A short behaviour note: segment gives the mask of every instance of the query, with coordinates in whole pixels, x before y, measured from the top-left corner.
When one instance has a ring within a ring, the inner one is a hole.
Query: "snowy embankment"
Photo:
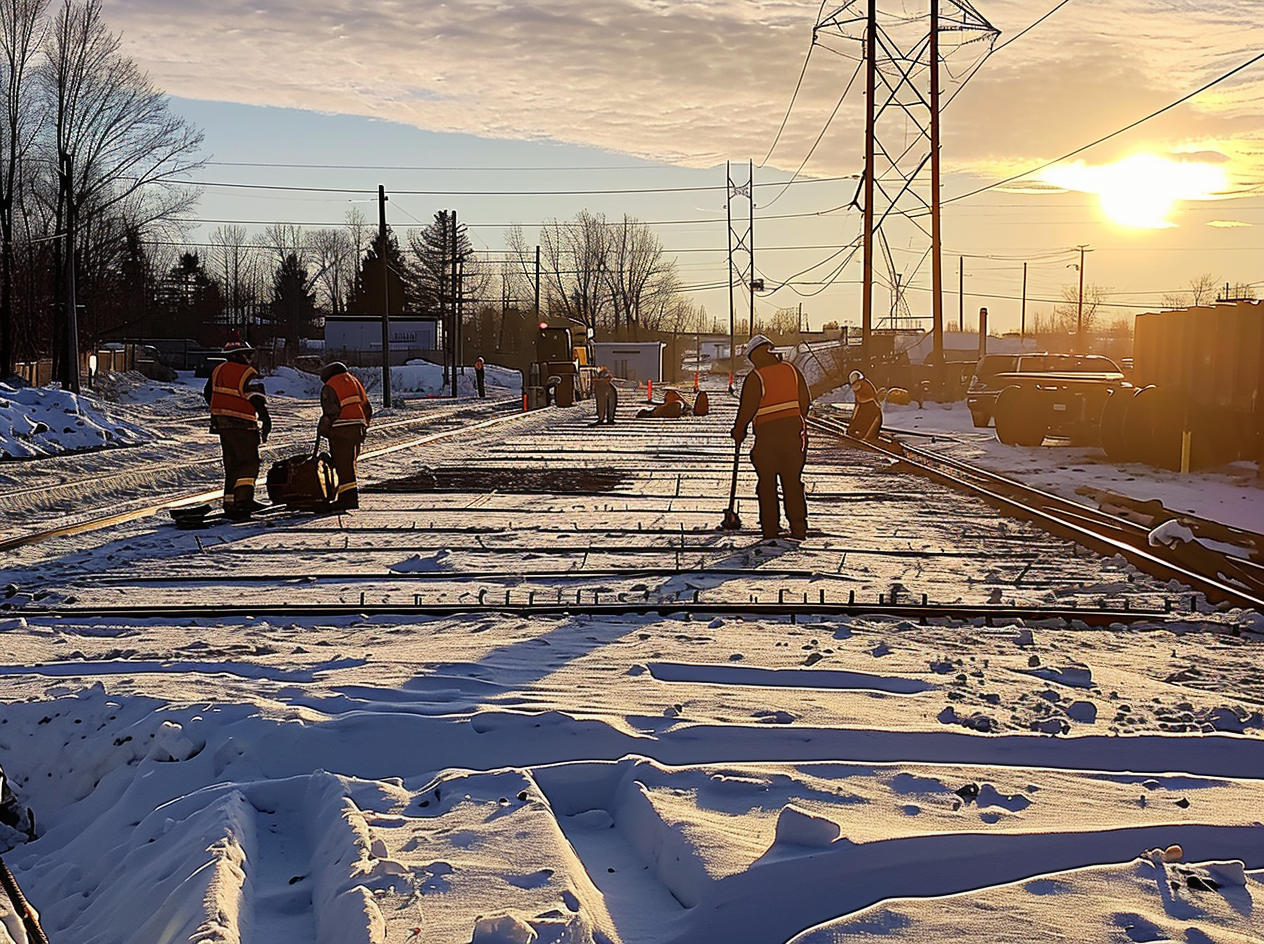
[[[144,428],[115,415],[109,405],[90,395],[78,395],[53,387],[12,387],[0,382],[0,453],[9,458],[29,458],[144,443],[153,438]]]

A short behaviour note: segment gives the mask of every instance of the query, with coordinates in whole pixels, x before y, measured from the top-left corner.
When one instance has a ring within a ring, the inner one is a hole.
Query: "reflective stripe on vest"
[[[761,401],[753,421],[755,425],[772,420],[786,419],[792,416],[800,418],[800,410],[797,372],[792,365],[783,362],[755,369],[761,383]]]
[[[210,411],[213,416],[228,416],[253,421],[257,419],[257,409],[247,396],[246,385],[259,374],[252,366],[233,361],[226,361],[215,368],[212,373],[212,394],[210,404]]]
[[[332,426],[367,425],[367,409],[368,399],[367,394],[359,380],[349,372],[344,372],[331,378],[326,382],[339,398],[340,414],[333,422]]]

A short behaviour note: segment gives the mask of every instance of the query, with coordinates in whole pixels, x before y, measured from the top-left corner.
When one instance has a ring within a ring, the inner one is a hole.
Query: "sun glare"
[[[1204,162],[1180,161],[1148,154],[1137,154],[1112,164],[1092,166],[1080,162],[1051,168],[1042,177],[1048,182],[1071,190],[1097,194],[1104,213],[1117,225],[1143,228],[1164,228],[1174,226],[1167,218],[1178,200],[1207,199],[1226,188],[1227,178],[1222,167]]]

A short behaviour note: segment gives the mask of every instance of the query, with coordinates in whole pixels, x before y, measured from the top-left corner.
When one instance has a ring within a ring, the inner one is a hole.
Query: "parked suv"
[[[1115,375],[1118,380],[1124,377],[1117,364],[1106,356],[1056,353],[1034,353],[1030,354],[988,354],[979,359],[969,383],[967,401],[975,428],[983,428],[992,424],[997,396],[1011,382],[1004,375],[1015,373],[1030,374],[1091,374],[1095,376]]]

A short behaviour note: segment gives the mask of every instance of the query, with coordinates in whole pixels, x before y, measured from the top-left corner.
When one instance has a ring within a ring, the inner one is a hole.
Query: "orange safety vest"
[[[798,373],[792,365],[782,362],[755,369],[761,384],[761,400],[753,421],[756,427],[768,421],[788,419],[792,416],[802,420],[799,401]]]
[[[365,389],[359,380],[349,372],[344,372],[334,376],[326,382],[338,396],[340,411],[338,418],[334,420],[332,426],[368,425],[367,405],[369,401]]]
[[[230,360],[216,366],[211,374],[212,393],[210,403],[210,411],[213,416],[226,416],[253,421],[257,419],[257,407],[250,400],[245,386],[258,375],[257,371],[250,365]]]

